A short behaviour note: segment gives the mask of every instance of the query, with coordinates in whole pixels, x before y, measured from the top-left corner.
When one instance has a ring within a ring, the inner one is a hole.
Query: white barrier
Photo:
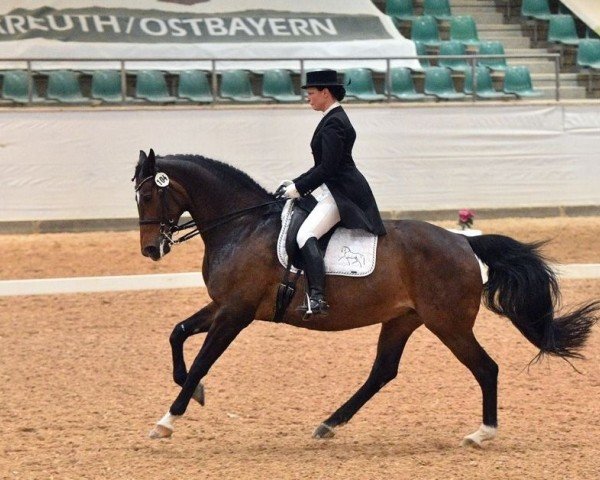
[[[27,295],[46,295],[70,293],[90,293],[120,291],[153,290],[164,289],[191,288],[205,288],[201,272],[189,272],[187,273],[159,274],[119,276],[84,277],[15,280],[6,280],[0,281],[0,297]],[[561,278],[577,279],[600,278],[600,264],[570,264],[553,267]]]

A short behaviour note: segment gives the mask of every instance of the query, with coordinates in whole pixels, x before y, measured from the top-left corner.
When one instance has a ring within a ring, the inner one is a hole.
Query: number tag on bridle
[[[162,188],[168,186],[170,181],[168,175],[162,172],[158,172],[155,176],[155,183],[157,186]]]

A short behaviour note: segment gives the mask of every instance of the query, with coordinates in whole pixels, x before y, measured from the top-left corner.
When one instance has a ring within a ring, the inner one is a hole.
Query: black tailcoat
[[[357,168],[352,157],[352,150],[356,137],[356,133],[343,108],[339,106],[328,112],[317,126],[310,144],[314,159],[315,165],[306,172],[293,180],[299,193],[303,196],[325,183],[331,192],[337,204],[341,220],[339,225],[351,229],[364,229],[378,235],[382,235],[386,233],[374,196],[367,181]]]

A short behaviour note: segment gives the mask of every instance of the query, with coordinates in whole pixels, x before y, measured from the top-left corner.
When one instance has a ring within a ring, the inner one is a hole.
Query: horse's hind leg
[[[368,379],[348,401],[332,414],[329,418],[319,425],[313,434],[314,438],[330,438],[334,436],[334,428],[347,423],[367,401],[371,399],[381,388],[397,376],[400,359],[409,336],[423,323],[413,311],[406,315],[391,320],[383,324],[380,333],[375,361]]]
[[[497,431],[497,388],[498,366],[476,340],[472,330],[460,332],[454,325],[453,331],[436,332],[432,329],[437,336],[472,373],[479,384],[482,391],[483,401],[483,422],[479,429],[463,439],[462,445],[481,447],[483,442],[495,438]]]

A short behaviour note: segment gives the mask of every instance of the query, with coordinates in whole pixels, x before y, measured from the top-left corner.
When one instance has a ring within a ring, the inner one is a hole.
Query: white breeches
[[[296,237],[299,247],[302,248],[308,239],[312,237],[319,239],[324,235],[334,226],[340,221],[340,217],[337,205],[331,193],[325,184],[323,184],[312,192],[318,202],[314,209],[308,216],[301,226]]]

